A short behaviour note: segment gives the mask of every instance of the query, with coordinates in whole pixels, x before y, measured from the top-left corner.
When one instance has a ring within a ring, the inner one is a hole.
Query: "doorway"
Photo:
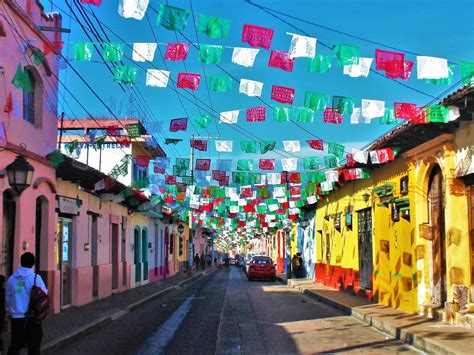
[[[155,278],[158,274],[159,264],[159,235],[158,224],[154,224],[154,245],[155,243],[154,252],[154,272]]]
[[[118,289],[119,279],[119,225],[115,223],[112,223],[112,290],[116,290]]]
[[[58,220],[58,231],[57,244],[58,242],[57,250],[59,254],[58,262],[61,273],[61,307],[65,308],[71,305],[71,250],[72,228],[72,219],[59,217]]]
[[[136,283],[141,282],[142,277],[141,276],[141,267],[142,269],[141,260],[141,242],[140,229],[139,227],[135,227],[134,232],[134,252],[135,274],[135,281]]]
[[[122,285],[125,290],[127,283],[127,265],[126,260],[127,262],[126,245],[126,228],[125,223],[122,222],[122,229],[121,234],[122,238],[121,241],[121,251],[122,271]]]
[[[6,280],[13,272],[13,256],[15,232],[16,216],[16,203],[13,194],[7,189],[3,194],[3,227],[1,244],[0,269],[0,274],[5,276]]]
[[[471,263],[471,303],[474,302],[474,185],[470,185],[468,190],[469,206],[469,223],[470,241]]]
[[[447,299],[446,259],[445,217],[445,203],[444,198],[445,188],[442,173],[439,166],[435,166],[430,175],[428,190],[428,205],[429,221],[431,229],[431,239],[429,242],[429,252],[431,256],[430,274],[431,304],[444,305]]]
[[[93,276],[92,282],[92,286],[93,298],[98,298],[99,280],[98,272],[99,274],[98,257],[98,217],[95,215],[91,215],[91,261]]]
[[[367,208],[357,212],[358,214],[358,229],[359,251],[359,273],[360,287],[365,290],[369,291],[372,290],[373,257],[372,244],[372,216],[371,209]]]
[[[142,254],[141,258],[143,270],[143,279],[144,281],[148,280],[148,234],[148,230],[146,227],[142,229]]]

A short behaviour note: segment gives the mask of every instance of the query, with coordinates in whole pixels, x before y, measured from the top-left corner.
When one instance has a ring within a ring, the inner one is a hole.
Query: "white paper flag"
[[[153,61],[156,48],[157,48],[157,43],[134,43],[133,46],[133,50],[132,57],[133,61],[144,62],[148,61],[151,62]]]
[[[147,9],[150,0],[120,0],[118,10],[119,15],[125,18],[133,18],[139,20],[143,19]]]
[[[307,199],[307,203],[309,204],[313,204],[317,202],[317,199],[315,195],[311,195],[313,196],[308,196]]]
[[[359,163],[363,164],[367,164],[368,158],[368,151],[359,150],[354,148],[352,148],[352,156],[353,160]]]
[[[260,97],[262,93],[263,85],[264,83],[256,81],[244,79],[241,79],[240,83],[239,92],[251,97],[256,96],[256,97]]]
[[[295,201],[291,200],[290,202],[289,200],[289,208],[291,209],[296,208],[296,206]]]
[[[339,179],[339,174],[337,170],[329,170],[325,172],[326,181],[329,182],[337,182]]]
[[[373,61],[373,58],[366,58],[362,57],[360,58],[359,59],[359,64],[355,64],[345,65],[343,69],[343,74],[352,77],[368,77],[368,76],[370,72],[370,68]]]
[[[238,206],[229,206],[229,212],[232,213],[238,213],[240,209],[240,207]]]
[[[359,108],[355,108],[354,107],[353,112],[351,115],[351,124],[358,124],[360,123],[361,109]]]
[[[449,74],[448,62],[447,59],[434,57],[421,56],[417,56],[417,79],[437,79],[448,78]]]
[[[363,99],[361,100],[362,112],[362,116],[363,116],[370,119],[374,118],[383,117],[385,112],[385,102],[383,101],[373,100]]]
[[[238,201],[238,205],[241,206],[245,206],[247,205],[247,201],[244,199],[239,199]]]
[[[96,182],[94,186],[94,190],[97,191],[104,190],[105,188],[105,181],[106,180],[102,179],[97,182]]]
[[[299,152],[301,149],[299,140],[294,140],[290,141],[283,141],[284,149],[285,151],[290,152]]]
[[[219,152],[232,152],[233,148],[233,141],[229,140],[216,140],[215,143],[216,150]]]
[[[316,54],[316,44],[317,40],[316,38],[308,37],[290,33],[286,33],[292,35],[292,38],[289,51],[289,57],[292,58],[299,57],[303,57],[314,58]]]
[[[235,47],[233,50],[232,59],[232,63],[247,67],[252,67],[254,64],[255,59],[257,54],[259,53],[259,49],[251,48],[247,48]]]
[[[458,107],[456,106],[448,106],[448,121],[453,121],[460,117],[460,112]]]
[[[286,192],[286,188],[283,186],[276,186],[278,187],[274,187],[273,194],[273,198],[277,199],[280,198],[285,197]]]
[[[220,115],[220,123],[232,124],[236,124],[238,120],[239,112],[241,111],[237,110],[232,110],[234,111],[221,112]]]
[[[297,158],[285,158],[281,159],[282,166],[282,170],[285,171],[295,171],[297,168]]]
[[[146,82],[146,86],[161,87],[167,87],[169,79],[170,73],[170,71],[153,69],[148,69],[147,71]]]
[[[267,176],[267,180],[268,184],[272,185],[276,185],[281,183],[281,173],[268,173]]]
[[[333,187],[332,183],[327,181],[325,182],[321,182],[320,186],[321,190],[321,191],[325,192],[332,191]]]
[[[192,197],[190,196],[194,195],[195,185],[189,185],[187,186],[186,187],[186,197]]]

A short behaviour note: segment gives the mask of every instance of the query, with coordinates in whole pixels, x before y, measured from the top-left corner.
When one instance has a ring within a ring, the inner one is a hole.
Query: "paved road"
[[[241,271],[234,267],[223,269],[180,290],[155,301],[125,316],[114,323],[63,348],[55,353],[64,354],[90,353],[95,354],[140,354],[241,353],[258,354],[334,352],[343,352],[348,351],[369,353],[398,352],[417,352],[412,348],[405,345],[366,325],[351,317],[343,315],[339,310],[313,300],[282,284],[267,282],[248,282]]]

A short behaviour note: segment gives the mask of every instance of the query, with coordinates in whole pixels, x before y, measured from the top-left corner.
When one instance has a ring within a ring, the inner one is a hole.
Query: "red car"
[[[263,256],[259,256],[257,257],[253,257],[250,264],[247,275],[248,280],[250,281],[253,279],[269,279],[276,282],[276,268],[273,263],[271,258]]]

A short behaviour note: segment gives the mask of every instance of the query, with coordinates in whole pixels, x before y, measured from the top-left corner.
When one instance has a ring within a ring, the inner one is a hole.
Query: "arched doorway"
[[[7,190],[3,194],[3,227],[1,245],[0,268],[0,274],[5,276],[7,279],[13,272],[13,256],[15,232],[15,225],[16,221],[15,217],[16,213],[16,203],[13,195],[11,191]]]
[[[445,226],[445,187],[442,173],[440,168],[436,165],[433,169],[430,175],[428,187],[428,208],[429,222],[431,229],[431,237],[429,243],[429,251],[431,258],[429,267],[430,271],[431,304],[443,305],[447,298],[446,262],[446,249]]]
[[[135,273],[135,282],[140,282],[142,278],[141,271],[141,256],[142,252],[141,247],[141,242],[140,229],[137,225],[134,229],[134,251]]]
[[[141,260],[143,268],[143,281],[148,280],[148,271],[149,273],[148,266],[148,230],[145,226],[142,230],[142,256]]]

